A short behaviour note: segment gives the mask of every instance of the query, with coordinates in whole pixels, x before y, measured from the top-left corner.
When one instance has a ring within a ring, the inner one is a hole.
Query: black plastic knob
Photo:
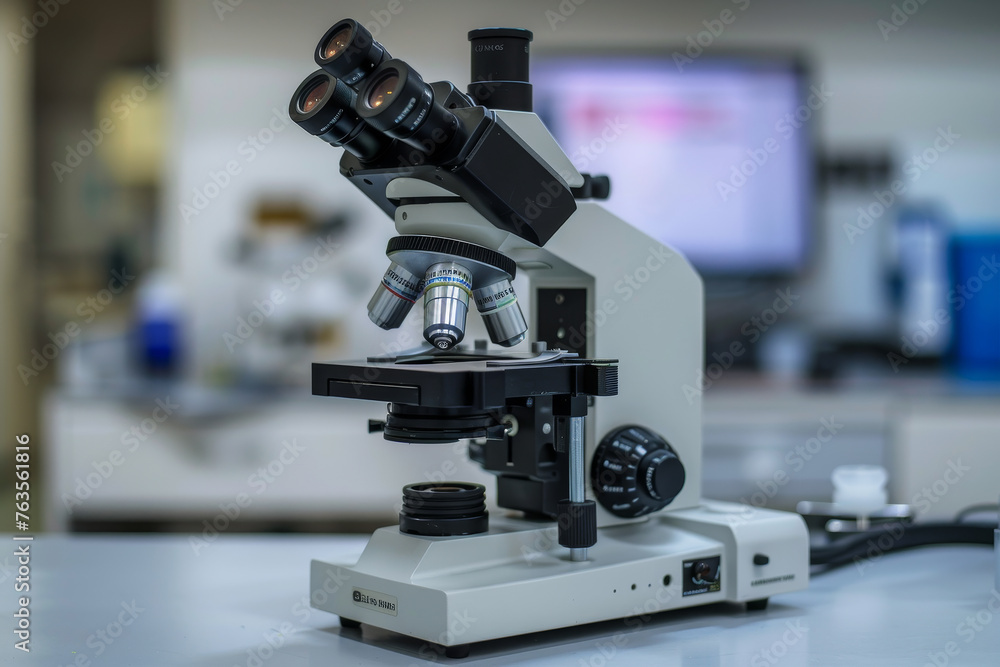
[[[637,426],[627,426],[611,432],[603,439],[595,452],[591,468],[592,486],[596,498],[608,511],[618,516],[629,518],[642,516],[666,507],[682,490],[686,478],[684,466],[665,439],[647,429]]]
[[[596,504],[591,500],[586,500],[582,502],[572,502],[567,499],[560,501],[557,505],[558,539],[560,545],[567,548],[588,548],[597,543]]]

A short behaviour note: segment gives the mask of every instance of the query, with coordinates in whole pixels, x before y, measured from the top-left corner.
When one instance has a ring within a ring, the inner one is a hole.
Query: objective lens
[[[328,60],[333,58],[341,52],[348,46],[353,30],[351,26],[344,26],[332,35],[325,43],[321,49],[324,59]]]
[[[375,84],[371,88],[366,100],[367,105],[371,108],[376,109],[388,102],[399,82],[399,75],[394,71],[389,71]]]
[[[316,81],[314,85],[304,93],[300,99],[299,110],[305,113],[311,112],[322,100],[329,89],[329,79],[321,79]]]
[[[396,328],[400,326],[423,289],[423,282],[403,267],[393,262],[386,271],[380,284],[368,304],[368,314],[371,321],[381,328],[388,330]]]
[[[340,80],[350,87],[356,89],[360,83],[383,62],[391,57],[381,44],[377,42],[366,28],[353,19],[346,19],[337,23],[328,30],[318,44],[314,56],[315,62],[326,71]]]
[[[433,90],[429,84],[425,83],[419,74],[401,60],[393,59],[383,62],[358,90],[359,99],[356,108],[358,115],[378,130],[415,148],[422,154],[441,156],[442,162],[448,158],[450,146],[459,145],[458,139],[464,138],[463,128],[457,116],[434,100]]]
[[[472,281],[471,272],[465,267],[455,262],[442,262],[431,266],[425,274],[424,305],[424,338],[436,347],[443,350],[452,348],[464,338],[469,299],[472,291]]]
[[[472,293],[478,310],[482,317],[492,342],[505,347],[511,347],[523,341],[527,330],[527,326],[515,292],[509,280],[502,280],[489,286],[477,289]]]
[[[297,124],[308,132],[335,146],[341,146],[365,163],[380,156],[392,142],[391,138],[374,129],[358,116],[354,108],[356,93],[348,86],[323,70],[318,70],[305,79],[293,94],[289,106],[289,116]]]

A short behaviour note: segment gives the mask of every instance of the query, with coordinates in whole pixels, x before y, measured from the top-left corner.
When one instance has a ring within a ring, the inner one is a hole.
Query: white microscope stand
[[[641,520],[621,519],[598,505],[598,539],[585,562],[573,562],[557,542],[555,525],[492,516],[488,534],[441,538],[402,534],[396,525],[376,530],[357,564],[348,567],[314,560],[310,571],[313,606],[339,615],[348,622],[366,623],[445,646],[455,646],[519,634],[722,601],[753,602],[808,586],[809,545],[805,523],[797,514],[701,500],[701,395],[696,389],[703,361],[703,288],[699,275],[681,255],[591,202],[579,202],[577,210],[542,249],[492,226],[465,203],[414,203],[395,210],[398,233],[447,236],[499,250],[516,261],[520,271],[529,275],[530,291],[521,297],[533,307],[537,288],[586,288],[588,309],[587,356],[619,360],[619,395],[597,399],[586,420],[586,460],[588,468],[600,439],[619,426],[638,424],[664,436],[686,468],[684,489],[666,509]],[[571,185],[579,185],[581,178],[534,113],[501,111],[496,114],[511,127]],[[390,196],[410,199],[451,194],[426,183],[401,178],[389,183]],[[690,582],[693,561],[714,565],[718,556],[718,586]],[[535,319],[526,311],[531,340],[538,340]]]

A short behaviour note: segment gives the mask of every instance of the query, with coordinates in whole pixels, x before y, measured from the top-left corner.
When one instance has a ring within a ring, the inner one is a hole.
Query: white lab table
[[[1000,663],[1000,621],[991,622],[1000,605],[1000,595],[994,595],[994,551],[985,547],[936,547],[883,556],[860,567],[850,566],[814,578],[807,591],[776,597],[765,612],[748,612],[738,605],[718,605],[693,610],[668,612],[629,622],[618,620],[475,645],[471,657],[457,662],[433,653],[426,644],[363,626],[362,631],[340,629],[336,617],[307,607],[309,559],[316,557],[350,562],[362,551],[363,537],[277,535],[261,536],[223,534],[196,553],[186,535],[42,535],[31,542],[31,655],[14,650],[10,629],[3,632],[4,651],[15,665],[78,665],[254,667],[429,664],[434,662],[473,665],[562,665],[602,667],[610,665],[681,665],[688,667],[835,665],[995,665]],[[0,552],[0,611],[10,627],[14,605],[15,543],[7,536],[8,547]],[[641,609],[643,591],[634,593]],[[525,604],[544,604],[545,600],[525,600]]]

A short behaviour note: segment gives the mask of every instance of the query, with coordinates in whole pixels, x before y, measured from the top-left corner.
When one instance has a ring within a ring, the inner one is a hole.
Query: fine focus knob
[[[618,516],[628,518],[641,516],[664,508],[680,493],[685,481],[684,466],[666,440],[647,429],[637,426],[627,426],[611,432],[603,439],[595,452],[591,469],[593,490],[598,501],[609,511]]]

